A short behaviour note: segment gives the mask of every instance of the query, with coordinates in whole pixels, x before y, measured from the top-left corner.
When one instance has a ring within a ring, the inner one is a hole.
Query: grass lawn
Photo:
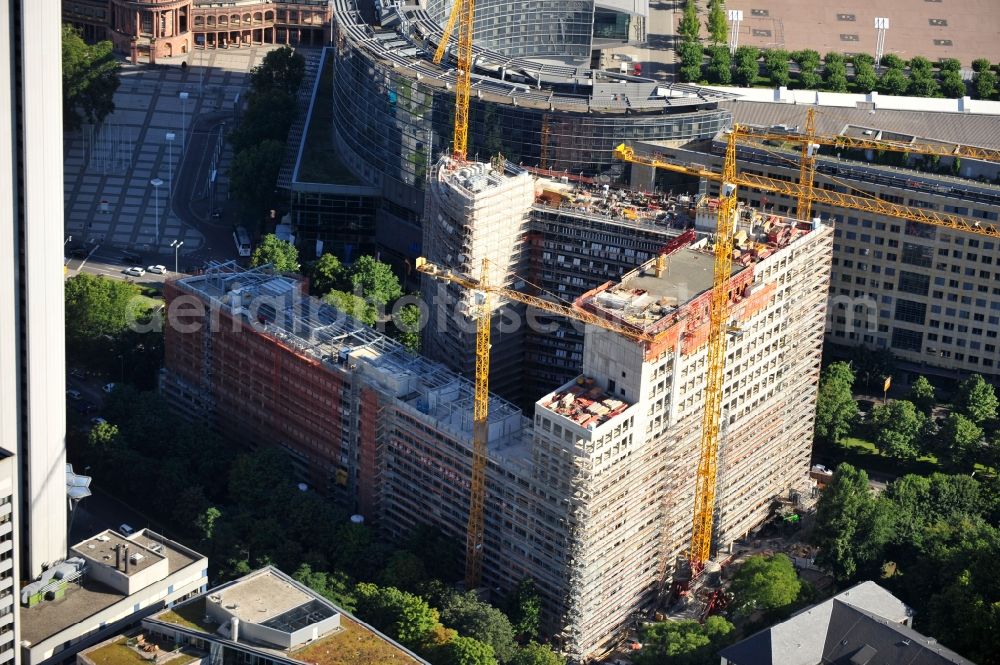
[[[205,620],[205,602],[203,598],[193,602],[180,606],[174,608],[155,617],[161,621],[209,633],[214,631],[218,626],[213,622],[206,624]]]
[[[816,445],[815,450],[815,459],[834,470],[839,463],[847,462],[856,468],[879,472],[887,475],[898,476],[909,474],[927,475],[941,470],[936,457],[926,456],[913,460],[900,460],[882,455],[873,442],[857,437],[845,437],[835,446]]]
[[[342,614],[341,619],[341,630],[330,636],[316,641],[291,656],[295,659],[313,665],[353,665],[359,663],[416,663],[417,661],[386,640],[365,629]]]
[[[153,662],[151,653],[148,657],[144,657],[135,650],[126,645],[127,638],[123,638],[90,652],[87,656],[95,665],[147,665]],[[183,652],[168,659],[161,658],[157,662],[175,665],[186,665],[199,657]]]

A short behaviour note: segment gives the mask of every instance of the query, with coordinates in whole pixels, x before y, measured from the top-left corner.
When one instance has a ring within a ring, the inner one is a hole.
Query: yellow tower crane
[[[474,404],[472,473],[470,487],[470,507],[467,531],[465,580],[468,589],[476,588],[481,582],[484,536],[485,477],[487,464],[490,350],[492,303],[492,296],[496,295],[540,309],[548,313],[577,320],[615,332],[641,343],[654,341],[655,337],[630,326],[610,321],[580,309],[569,307],[527,294],[490,284],[488,259],[483,260],[479,279],[453,273],[450,269],[433,264],[421,256],[415,262],[416,270],[440,281],[452,283],[474,292],[477,300],[475,315],[477,319],[475,376],[474,381]]]
[[[444,57],[450,37],[456,25],[458,26],[457,53],[457,68],[455,94],[455,112],[453,146],[453,158],[461,162],[466,161],[468,144],[468,129],[471,88],[471,72],[473,61],[472,38],[474,15],[474,0],[455,0],[441,39],[433,58],[434,63],[440,63]]]
[[[804,134],[757,132],[736,124],[728,134],[722,174],[698,166],[678,164],[655,158],[639,157],[624,143],[615,149],[615,156],[622,160],[721,181],[716,235],[714,276],[711,302],[706,384],[701,443],[696,479],[695,505],[689,556],[693,574],[697,574],[710,556],[712,543],[723,380],[725,344],[729,307],[728,282],[732,266],[732,235],[737,203],[737,186],[745,186],[797,197],[799,218],[808,219],[813,201],[999,238],[1000,230],[995,226],[953,215],[896,205],[880,200],[815,189],[812,185],[815,168],[816,149],[821,145],[952,156],[959,155],[991,161],[1000,161],[1000,152],[962,146],[944,147],[937,145],[825,136],[816,134],[814,110],[809,110]],[[754,175],[738,175],[736,167],[736,141],[748,137],[754,139],[803,142],[799,183],[791,183]]]

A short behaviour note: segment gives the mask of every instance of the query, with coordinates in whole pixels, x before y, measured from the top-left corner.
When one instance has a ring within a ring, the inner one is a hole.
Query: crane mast
[[[710,300],[710,325],[707,354],[707,368],[700,448],[696,479],[695,503],[689,556],[693,572],[697,572],[710,557],[712,541],[719,441],[719,426],[723,388],[727,321],[729,317],[729,280],[732,270],[733,239],[737,204],[736,163],[736,140],[738,126],[728,136],[715,238],[713,285]]]
[[[736,124],[728,134],[722,174],[694,165],[680,165],[653,158],[638,157],[631,148],[622,144],[615,149],[615,156],[624,161],[664,168],[721,182],[715,242],[713,287],[711,295],[710,324],[702,431],[696,479],[695,503],[689,559],[693,574],[698,574],[710,556],[712,548],[721,409],[724,384],[724,365],[727,325],[730,309],[728,283],[732,268],[733,239],[738,185],[773,191],[798,198],[798,218],[809,219],[812,201],[897,217],[993,237],[1000,237],[1000,228],[952,215],[935,213],[893,204],[880,200],[815,189],[813,183],[817,148],[821,145],[952,156],[965,156],[988,161],[1000,161],[1000,152],[963,146],[944,148],[938,145],[895,142],[816,134],[815,109],[808,109],[804,133],[776,133],[769,131],[753,131]],[[802,143],[799,183],[789,183],[761,176],[737,174],[736,147],[738,139],[792,141]]]

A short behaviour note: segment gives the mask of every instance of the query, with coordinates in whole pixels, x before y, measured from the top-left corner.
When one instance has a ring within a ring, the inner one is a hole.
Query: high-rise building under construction
[[[690,541],[706,360],[707,314],[713,259],[710,236],[693,230],[682,234],[654,221],[673,221],[669,209],[645,207],[597,184],[585,188],[539,180],[514,170],[473,165],[453,183],[441,179],[433,214],[460,223],[463,211],[486,214],[485,226],[465,236],[455,227],[434,241],[457,262],[461,253],[475,277],[484,257],[498,264],[490,279],[511,289],[533,288],[510,267],[556,238],[539,237],[538,218],[569,212],[605,225],[609,243],[619,218],[647,236],[643,260],[633,247],[636,268],[609,283],[595,239],[574,241],[573,251],[593,251],[596,285],[587,286],[575,306],[657,337],[643,344],[588,325],[573,376],[535,394],[530,418],[512,403],[493,397],[490,407],[483,569],[483,587],[502,592],[528,576],[535,580],[543,601],[545,626],[578,658],[597,652],[620,636],[636,611],[656,604]],[[167,326],[165,391],[188,408],[211,415],[222,429],[241,439],[284,446],[299,462],[304,478],[347,503],[388,534],[403,535],[419,523],[429,523],[463,541],[468,518],[472,453],[472,385],[453,370],[409,353],[391,340],[308,297],[287,277],[217,265],[202,275],[180,279],[167,288],[169,312],[180,295],[202,305],[194,326]],[[767,518],[775,499],[792,499],[806,488],[832,243],[832,228],[740,209],[731,289],[733,327],[727,344],[715,541],[723,549]],[[451,310],[436,342],[455,356],[467,352],[449,317],[466,317],[466,309]],[[500,191],[501,212],[495,219],[488,198]],[[662,267],[654,258],[658,250],[668,253]],[[511,337],[531,349],[530,339]]]

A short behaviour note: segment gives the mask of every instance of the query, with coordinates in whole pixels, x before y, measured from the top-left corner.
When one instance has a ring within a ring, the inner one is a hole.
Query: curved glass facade
[[[594,0],[476,0],[473,39],[475,44],[515,57],[545,56],[585,58],[589,61],[594,18]],[[428,0],[427,10],[431,17],[443,27],[447,21],[453,4],[453,0]]]
[[[367,52],[351,48],[348,40],[335,33],[337,45],[334,56],[334,124],[343,159],[361,179],[380,186],[387,199],[418,212],[422,210],[424,182],[429,165],[451,146],[454,96],[442,83],[384,63],[369,57]],[[710,138],[730,123],[731,115],[725,110],[712,108],[676,113],[637,114],[568,112],[492,101],[485,94],[483,99],[474,97],[470,115],[469,157],[485,159],[500,151],[513,163],[593,175],[613,166],[612,149],[622,142]]]

